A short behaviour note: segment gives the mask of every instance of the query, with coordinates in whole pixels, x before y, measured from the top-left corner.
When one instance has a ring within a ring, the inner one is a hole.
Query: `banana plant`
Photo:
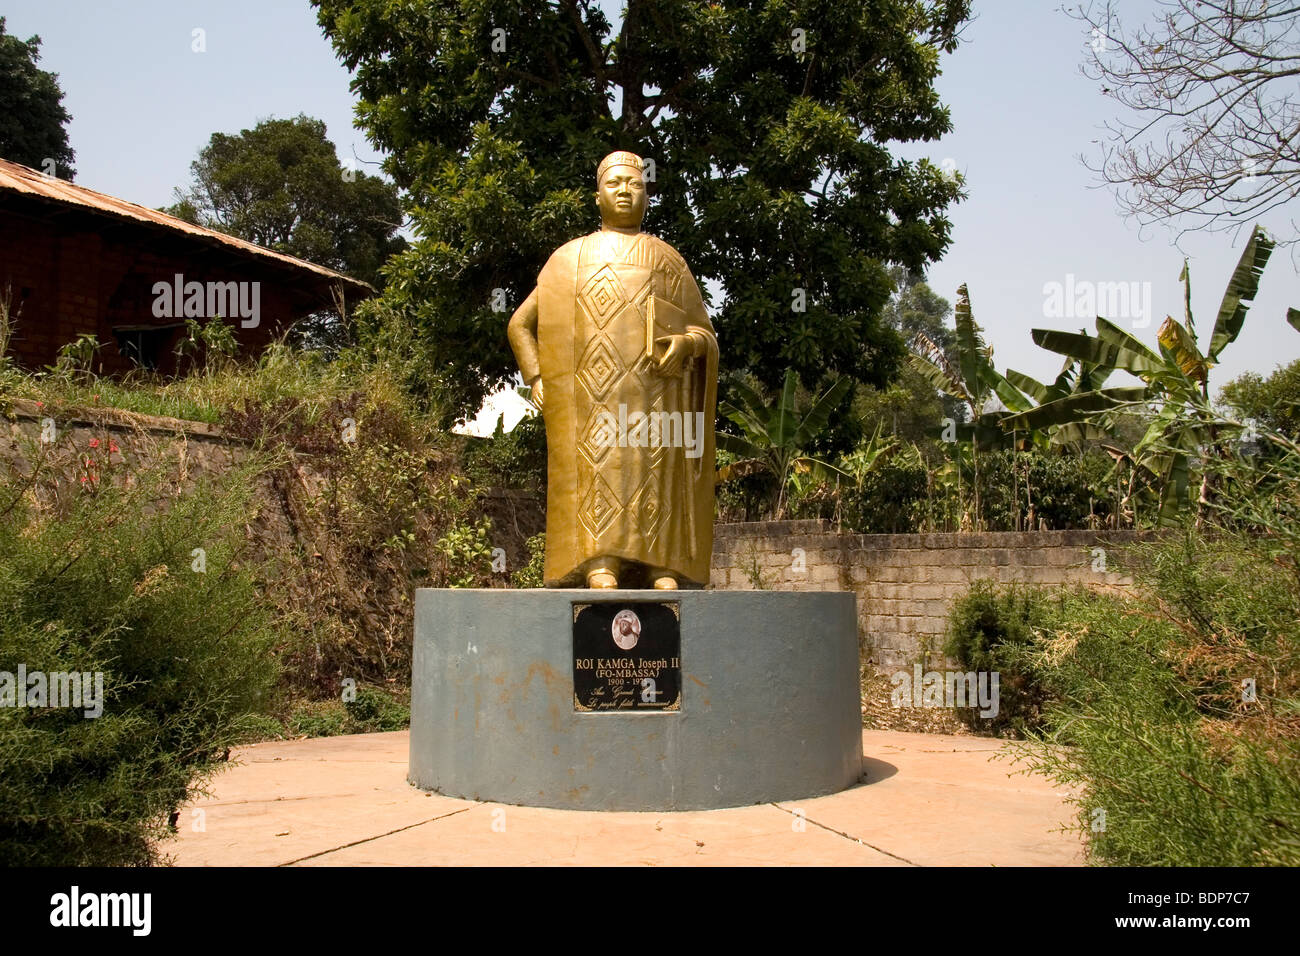
[[[852,483],[855,489],[860,492],[868,476],[902,448],[902,442],[889,436],[882,435],[882,423],[878,422],[871,438],[867,443],[861,444],[851,452],[841,457],[838,470]]]
[[[1043,429],[1049,447],[1077,446],[1084,441],[1111,438],[1109,429],[1091,421],[1077,420],[1076,414],[1068,411],[1062,414],[1060,410],[1070,406],[1053,404],[1095,391],[1119,403],[1142,399],[1145,388],[1125,389],[1105,388],[1105,382],[1116,369],[1111,366],[1068,358],[1052,384],[1046,384],[1013,369],[1007,369],[1006,378],[1011,384],[1037,403],[1037,408],[1018,415],[1008,416],[1002,426],[1009,428],[1028,427],[1032,433]],[[1048,409],[1034,417],[1038,407]]]
[[[739,457],[735,461],[720,468],[716,476],[719,483],[766,471],[777,480],[777,497],[773,513],[778,520],[784,515],[788,489],[797,474],[811,473],[823,478],[844,473],[834,465],[803,453],[825,430],[834,411],[842,404],[852,385],[851,379],[841,377],[815,397],[803,412],[796,408],[797,376],[793,370],[787,370],[782,391],[776,403],[770,406],[756,391],[736,379],[731,382],[730,391],[737,401],[720,403],[721,414],[740,428],[741,436],[720,431],[716,432],[716,447]]]
[[[1034,403],[992,365],[992,347],[985,342],[980,328],[973,318],[967,286],[963,283],[958,290],[958,299],[954,308],[958,363],[954,367],[941,348],[923,333],[917,333],[912,342],[911,365],[936,389],[958,400],[966,406],[968,421],[937,429],[941,438],[970,446],[974,479],[973,511],[977,524],[981,511],[979,492],[979,452],[1007,447],[1016,442],[1016,436],[1007,434],[1000,425],[1009,415],[1031,409]],[[985,411],[995,395],[1004,407],[1000,410]]]
[[[1274,244],[1261,227],[1256,226],[1225,289],[1206,353],[1200,352],[1190,302],[1190,271],[1186,261],[1179,277],[1184,285],[1185,322],[1167,316],[1157,332],[1158,353],[1126,331],[1098,316],[1095,336],[1034,328],[1031,332],[1034,342],[1071,360],[1127,372],[1145,383],[1133,388],[1097,388],[1049,401],[1030,411],[1012,416],[1002,423],[1007,427],[1045,427],[1077,424],[1101,427],[1107,415],[1122,407],[1154,402],[1159,404],[1145,434],[1132,451],[1132,462],[1152,475],[1159,491],[1159,524],[1174,524],[1187,503],[1191,461],[1207,445],[1214,447],[1218,436],[1208,409],[1208,375],[1224,348],[1238,337]],[[1203,481],[1200,499],[1203,510],[1210,488]]]
[[[954,309],[957,350],[957,366],[953,365],[939,346],[923,333],[917,333],[912,342],[911,365],[934,387],[966,405],[969,420],[957,432],[963,441],[972,441],[982,450],[991,450],[1005,444],[1005,438],[996,424],[1007,412],[1027,411],[1034,404],[992,365],[992,347],[985,342],[980,326],[974,321],[967,287],[964,283],[958,290],[958,299]],[[986,407],[996,395],[1006,411],[986,412]]]

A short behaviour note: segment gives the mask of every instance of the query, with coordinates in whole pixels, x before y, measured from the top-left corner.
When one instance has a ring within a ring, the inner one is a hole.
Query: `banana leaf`
[[[1162,526],[1170,526],[1179,524],[1179,516],[1187,503],[1189,479],[1189,460],[1186,454],[1175,454],[1168,456],[1169,461],[1161,476],[1162,481],[1161,498],[1157,522]]]
[[[768,407],[760,395],[754,390],[737,379],[731,379],[728,387],[731,393],[739,400],[739,404],[723,401],[720,405],[727,417],[738,424],[749,434],[757,434],[766,433],[767,429]],[[740,416],[741,420],[736,419],[736,415]]]
[[[1002,421],[1002,427],[1020,429],[1040,429],[1077,422],[1090,415],[1112,409],[1122,404],[1143,401],[1149,397],[1148,389],[1143,386],[1128,386],[1074,394],[1040,405],[1026,412],[1009,416]]]
[[[739,479],[754,474],[770,470],[766,461],[751,458],[739,460],[719,468],[716,473],[716,481],[720,483]]]
[[[1051,400],[1054,387],[1050,387],[1025,374],[1012,369],[1008,369],[1005,376],[1011,384],[1039,404]],[[1060,379],[1058,375],[1058,384]]]
[[[1178,280],[1184,284],[1184,300],[1185,324],[1192,340],[1196,341],[1196,334],[1193,315],[1191,308],[1190,275],[1189,261],[1185,258]]]
[[[1165,404],[1148,425],[1146,432],[1133,448],[1133,457],[1141,462],[1154,457],[1153,449],[1157,448],[1162,438],[1175,431],[1173,427],[1181,408],[1174,402],[1166,402]]]
[[[1007,409],[1013,412],[1020,412],[1025,411],[1033,407],[1033,403],[1004,376],[997,372],[992,365],[983,365],[982,370],[983,381],[989,386],[1002,402]]]
[[[739,426],[747,439],[753,441],[766,434],[766,428],[765,424],[755,421],[744,408],[733,405],[727,402],[720,402],[717,410],[721,416]],[[718,431],[719,436],[724,433]]]
[[[1102,317],[1098,316],[1095,323],[1098,338],[1117,347],[1130,352],[1134,352],[1145,357],[1153,363],[1159,364],[1159,356],[1135,336]]]
[[[954,433],[958,446],[971,445],[978,451],[991,451],[1011,447],[1014,437],[1000,426],[1005,417],[1005,413],[994,412],[982,415],[974,422],[959,423],[955,425]],[[944,428],[940,426],[932,431],[936,436],[941,438]]]
[[[1085,391],[1102,389],[1115,369],[1105,365],[1099,365],[1088,363],[1080,363],[1080,369],[1077,380],[1071,390]]]
[[[1158,331],[1157,338],[1162,347],[1167,351],[1184,375],[1202,385],[1206,384],[1209,369],[1213,363],[1200,354],[1191,331],[1167,316]]]
[[[924,357],[913,352],[909,356],[909,361],[913,368],[935,389],[970,404],[970,400],[965,389],[959,381],[950,374],[948,370]]]
[[[768,430],[773,444],[778,447],[785,447],[789,445],[794,436],[797,425],[795,406],[795,395],[797,387],[797,376],[792,368],[786,372],[783,388],[778,405],[773,411]]]
[[[1052,430],[1049,441],[1053,445],[1066,445],[1086,441],[1098,440],[1111,436],[1107,430],[1089,422],[1068,422],[1058,426]]]
[[[749,439],[719,431],[715,435],[716,447],[744,458],[763,459],[763,449],[757,444]]]
[[[824,430],[831,416],[840,405],[852,385],[852,380],[847,377],[843,377],[834,382],[814,403],[798,426],[793,435],[792,443],[797,448],[807,445]]]
[[[980,334],[980,329],[973,319],[967,287],[964,283],[958,288],[958,300],[954,309],[956,337],[958,346],[958,358],[963,386],[968,396],[975,400],[979,398],[980,371],[985,345]]]
[[[808,473],[818,480],[828,482],[834,482],[839,477],[853,477],[848,473],[831,463],[824,460],[802,456],[792,460],[792,471],[799,473]]]
[[[1274,248],[1274,243],[1260,226],[1256,225],[1228,284],[1216,320],[1207,357],[1216,362],[1222,349],[1236,339],[1242,328],[1249,306],[1257,294],[1260,276]]]
[[[1083,333],[1073,333],[1047,329],[1033,329],[1030,334],[1034,342],[1044,348],[1081,361],[1127,371],[1140,377],[1163,370],[1164,364],[1158,356],[1143,347],[1142,353]]]

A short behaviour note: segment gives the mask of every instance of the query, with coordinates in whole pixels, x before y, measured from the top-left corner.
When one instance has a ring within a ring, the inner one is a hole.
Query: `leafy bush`
[[[998,587],[995,583],[986,580],[975,582],[965,595],[955,601],[950,611],[944,653],[958,662],[964,670],[999,674],[999,709],[996,717],[981,718],[977,708],[961,708],[958,714],[975,728],[998,733],[1007,732],[1023,733],[1039,728],[1044,706],[1050,697],[1039,676],[1025,661],[1024,652],[1034,641],[1035,629],[1045,624],[1052,600],[1046,591],[1022,586]]]
[[[366,686],[358,687],[355,698],[344,703],[349,718],[358,729],[356,732],[378,732],[404,729],[409,726],[410,718],[409,703],[403,703],[382,689]]]
[[[546,457],[545,428],[540,415],[523,418],[509,433],[503,430],[503,421],[499,421],[493,435],[486,438],[465,438],[463,456],[465,473],[476,486],[497,489],[520,489],[535,491],[546,487]]]
[[[287,729],[292,736],[318,737],[341,736],[349,733],[349,722],[346,708],[341,701],[331,699],[320,701],[303,701],[292,711],[287,722]]]
[[[545,531],[527,539],[526,546],[529,557],[528,563],[513,574],[511,580],[512,586],[516,588],[539,588],[544,586]]]
[[[1300,626],[1295,613],[1300,593],[1295,571],[1263,554],[1252,536],[1219,535],[1211,539],[1192,533],[1137,548],[1130,557],[1131,569],[1142,589],[1133,596],[1077,596],[1067,599],[1044,625],[1028,660],[1057,702],[1048,708],[1042,737],[1021,751],[1033,767],[1065,784],[1082,785],[1077,826],[1088,838],[1091,858],[1113,865],[1174,866],[1300,864]]]
[[[1255,419],[1268,427],[1276,430],[1293,441],[1300,441],[1300,358],[1285,366],[1279,367],[1266,378],[1257,373],[1247,372],[1224,386],[1220,398],[1248,418]]]
[[[475,526],[454,525],[434,544],[435,552],[442,558],[444,578],[450,588],[472,588],[490,573],[492,552],[488,537],[491,525],[487,519],[481,519]]]
[[[1082,456],[1054,454],[1034,449],[1018,452],[1004,450],[981,456],[980,492],[983,527],[991,531],[1033,530],[1044,524],[1049,529],[1074,529],[1101,526],[1110,512],[1111,497],[1101,485],[1110,467],[1110,459],[1102,452],[1091,452]]]
[[[158,861],[157,841],[168,834],[168,821],[222,766],[231,746],[249,738],[257,714],[267,708],[277,675],[273,631],[248,559],[243,529],[258,464],[232,471],[222,480],[183,480],[179,464],[108,438],[79,449],[66,437],[56,444],[28,447],[18,463],[0,462],[0,648],[0,671],[102,673],[102,715],[87,718],[85,708],[0,706],[0,863],[12,865],[141,865]]]
[[[276,510],[290,517],[290,527],[259,527],[265,550],[288,557],[267,585],[281,623],[286,693],[291,698],[331,699],[343,678],[382,687],[408,680],[413,626],[412,592],[417,587],[484,586],[490,582],[493,541],[488,538],[489,522],[480,514],[479,490],[464,476],[451,439],[399,396],[388,393],[382,376],[359,379],[357,389],[320,404],[291,395],[250,403],[225,417],[225,430],[282,456],[265,492],[280,499]]]
[[[756,472],[730,481],[717,483],[715,488],[716,518],[717,522],[742,522],[762,520],[768,515],[772,502],[776,496],[776,479],[768,472]],[[724,467],[739,460],[739,456],[720,449],[717,455],[718,467]],[[809,515],[804,510],[796,513],[796,517],[814,517],[822,515]],[[792,508],[796,507],[797,503],[792,503]]]
[[[973,508],[972,484],[975,477],[970,459],[944,459],[953,446],[933,441],[926,446],[910,446],[877,461],[857,480],[845,475],[834,481],[806,481],[792,489],[788,513],[795,518],[825,518],[859,533],[907,533],[962,530],[961,517]],[[980,457],[980,530],[997,531],[1029,530],[1044,526],[1056,530],[1105,526],[1113,508],[1113,490],[1104,487],[1111,460],[1104,453],[1092,448],[1081,455],[1065,455],[1033,450],[984,452]],[[719,511],[731,520],[752,520],[762,513],[753,503],[760,489],[749,490],[739,481],[719,486]],[[844,456],[837,467],[850,472],[851,457]]]
[[[896,458],[881,463],[865,476],[860,490],[848,486],[843,492],[843,520],[846,527],[860,533],[898,534],[915,532],[924,528],[927,511],[929,479],[927,466],[921,458]]]
[[[356,688],[355,699],[346,701],[337,698],[321,701],[301,701],[292,711],[287,721],[287,729],[291,735],[314,737],[380,732],[406,729],[410,722],[409,703],[398,699],[385,690],[370,686]]]

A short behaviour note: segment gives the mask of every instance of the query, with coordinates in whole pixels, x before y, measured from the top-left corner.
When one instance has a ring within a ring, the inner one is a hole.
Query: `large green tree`
[[[946,207],[961,195],[960,182],[927,161],[900,161],[889,153],[890,142],[936,139],[952,127],[933,87],[942,52],[955,50],[970,0],[713,0],[628,0],[617,30],[594,0],[314,0],[320,24],[354,77],[359,119],[374,145],[390,154],[385,167],[408,192],[418,241],[390,264],[386,303],[395,326],[413,326],[432,378],[463,412],[514,374],[504,326],[552,249],[598,224],[592,193],[597,160],[616,147],[655,161],[648,229],[676,246],[713,297],[724,368],[749,370],[775,390],[791,367],[810,388],[837,376],[880,385],[895,376],[904,351],[900,336],[881,319],[892,289],[887,267],[894,262],[918,271],[941,255],[950,240]]]
[[[396,186],[341,164],[323,121],[302,115],[291,119],[269,119],[236,134],[214,133],[191,166],[194,181],[187,190],[176,189],[177,203],[165,211],[185,219],[373,283],[379,280],[379,269],[390,255],[406,246],[403,239],[395,234],[402,224],[402,214]]]
[[[1255,419],[1264,426],[1275,430],[1292,440],[1300,441],[1300,358],[1284,366],[1278,366],[1267,378],[1255,372],[1247,372],[1226,384],[1221,391],[1221,401],[1231,406],[1245,417]]]
[[[944,418],[963,419],[964,413],[958,400],[937,390],[928,379],[909,363],[903,366],[897,378],[887,386],[859,386],[854,397],[853,414],[866,438],[878,429],[884,434],[895,436],[908,442],[926,446]],[[941,349],[950,364],[957,364],[957,339],[951,321],[952,305],[931,289],[920,274],[895,265],[889,271],[898,289],[884,310],[885,322],[910,343],[920,332]]]
[[[71,117],[62,104],[63,93],[57,75],[37,68],[41,39],[35,35],[25,42],[5,33],[5,17],[0,17],[0,157],[72,180],[76,174],[72,165],[76,155],[69,144],[66,127]]]

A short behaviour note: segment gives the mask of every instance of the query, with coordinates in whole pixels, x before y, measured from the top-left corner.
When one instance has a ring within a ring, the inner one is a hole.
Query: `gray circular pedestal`
[[[836,792],[857,783],[862,772],[859,667],[855,598],[851,592],[420,589],[416,594],[409,780],[417,786],[457,797],[511,804],[590,810],[672,810],[707,809],[799,799]],[[676,601],[680,618],[681,699],[675,711],[580,711],[574,707],[574,604]]]

